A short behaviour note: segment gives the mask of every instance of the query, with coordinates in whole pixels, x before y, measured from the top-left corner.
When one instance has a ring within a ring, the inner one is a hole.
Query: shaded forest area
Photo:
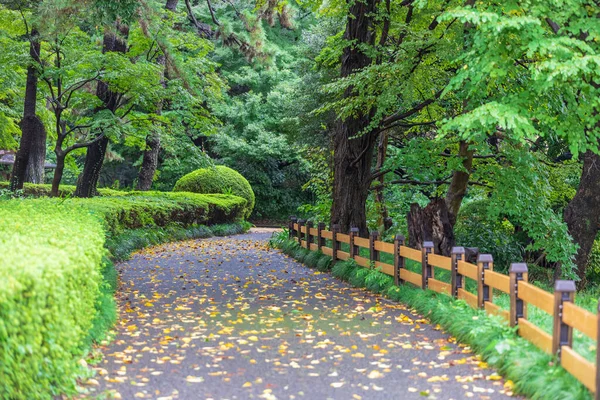
[[[14,165],[1,167],[11,181],[4,196],[11,196],[27,182],[52,184],[51,194],[58,195],[61,184],[75,184],[74,196],[93,197],[99,188],[171,191],[179,178],[199,168],[228,165],[249,180],[257,199],[251,220],[282,220],[291,214],[340,225],[343,232],[356,225],[363,234],[378,229],[384,238],[407,234],[410,246],[419,248],[423,240],[434,240],[436,253],[448,255],[456,243],[493,254],[498,268],[505,270],[510,262],[524,260],[530,264],[530,279],[549,283],[559,277],[578,279],[579,286],[600,282],[600,243],[596,240],[600,223],[599,89],[600,7],[587,1],[479,2],[470,1],[366,0],[348,2],[211,0],[204,1],[0,0],[0,149],[15,151]]]

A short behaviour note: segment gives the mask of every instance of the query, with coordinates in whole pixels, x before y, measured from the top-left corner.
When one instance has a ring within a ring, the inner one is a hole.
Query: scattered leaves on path
[[[503,380],[465,346],[457,345],[455,340],[401,304],[387,302],[380,297],[338,281],[329,275],[313,271],[266,247],[264,242],[231,238],[182,242],[155,247],[138,253],[131,261],[120,264],[121,282],[119,293],[120,318],[114,342],[102,348],[105,358],[95,368],[100,389],[114,398],[215,398],[240,398],[289,399],[327,397],[362,399],[387,398],[392,392],[396,398],[462,398],[495,399],[512,395],[512,382]]]

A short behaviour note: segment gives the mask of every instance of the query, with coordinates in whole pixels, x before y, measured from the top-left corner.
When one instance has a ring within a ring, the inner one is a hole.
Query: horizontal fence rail
[[[518,334],[549,354],[556,356],[561,365],[593,393],[596,400],[600,400],[600,372],[597,366],[600,361],[600,350],[595,363],[590,362],[573,350],[573,330],[575,329],[600,344],[600,313],[594,314],[574,304],[575,286],[574,281],[556,281],[554,294],[528,283],[528,265],[521,263],[511,264],[508,276],[494,271],[492,255],[479,254],[475,263],[467,261],[464,247],[453,247],[451,257],[435,254],[433,242],[424,242],[421,251],[405,246],[405,237],[397,235],[393,243],[378,240],[377,232],[373,232],[368,239],[358,236],[358,229],[353,227],[348,234],[340,232],[339,226],[333,225],[330,230],[325,230],[325,224],[319,223],[315,229],[312,223],[291,218],[289,226],[290,239],[296,240],[300,246],[332,257],[334,261],[352,259],[361,267],[374,268],[393,277],[396,284],[407,282],[418,287],[446,294],[465,301],[469,306],[503,318],[512,327],[516,327]],[[553,317],[553,332],[549,334],[527,320],[527,305],[533,306]],[[493,302],[495,291],[507,294],[510,298],[510,308],[506,311]],[[450,273],[450,284],[435,278],[436,268]],[[405,268],[407,259],[420,264],[420,273]],[[393,256],[393,265],[381,261],[381,253]],[[476,293],[466,290],[467,280],[473,281]],[[360,256],[360,249],[368,249],[369,257]],[[347,245],[348,251],[342,250],[342,244]]]

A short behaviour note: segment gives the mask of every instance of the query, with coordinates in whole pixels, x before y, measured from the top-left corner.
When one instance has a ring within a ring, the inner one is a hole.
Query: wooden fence
[[[518,334],[549,354],[556,356],[562,366],[595,394],[595,399],[600,400],[600,372],[596,366],[600,360],[600,351],[597,351],[596,364],[589,362],[573,350],[573,328],[600,344],[600,313],[596,314],[574,305],[575,285],[573,281],[556,281],[554,295],[528,283],[528,266],[523,263],[512,263],[508,276],[494,271],[492,255],[479,253],[475,264],[465,261],[465,248],[453,247],[451,257],[433,254],[433,242],[424,242],[421,251],[405,246],[405,238],[398,234],[392,244],[378,240],[378,233],[373,231],[368,239],[359,237],[357,228],[352,228],[349,234],[341,233],[338,226],[332,226],[331,231],[325,230],[325,224],[319,223],[315,229],[313,223],[292,218],[289,226],[290,238],[297,239],[301,246],[313,251],[319,251],[332,257],[334,261],[352,259],[358,264],[367,268],[377,268],[382,272],[393,277],[396,284],[407,282],[422,288],[436,291],[463,300],[473,308],[484,309],[487,313],[497,315],[505,319],[511,327],[517,327]],[[527,304],[537,307],[553,317],[553,334],[549,334],[527,320]],[[493,302],[494,290],[508,294],[510,298],[510,309],[505,311]],[[435,268],[449,271],[451,284],[435,279]],[[421,264],[420,274],[406,269],[406,260],[412,260]],[[466,290],[466,278],[475,281],[476,295]],[[380,262],[381,252],[393,256],[393,264]],[[360,255],[360,248],[368,249],[369,258]],[[349,251],[343,251],[341,244],[347,244]],[[330,241],[331,247],[325,246]]]

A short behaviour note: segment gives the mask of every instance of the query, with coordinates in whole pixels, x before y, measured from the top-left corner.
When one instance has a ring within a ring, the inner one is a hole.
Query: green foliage
[[[24,183],[24,187],[21,194],[27,197],[49,197],[51,192],[51,185],[47,184],[42,184]],[[66,198],[73,196],[76,187],[73,185],[61,185],[59,191],[59,197]],[[100,188],[97,193],[101,196],[120,196],[126,194],[126,192],[124,192],[106,188]],[[8,190],[9,182],[0,181],[0,190]]]
[[[247,200],[246,209],[244,217],[249,217],[255,205],[255,196],[251,186],[243,176],[233,169],[223,166],[217,166],[213,168],[205,168],[197,170],[180,178],[173,188],[174,192],[185,192],[209,194],[216,193],[230,193],[241,197]]]
[[[503,272],[507,272],[511,262],[519,262],[523,259],[524,245],[520,243],[515,235],[515,231],[514,227],[508,220],[491,218],[488,216],[486,200],[481,200],[472,202],[462,207],[455,229],[456,242],[462,246],[473,247],[478,247],[481,254],[492,254],[494,261],[494,269]]]
[[[106,247],[109,251],[113,259],[119,261],[128,259],[131,253],[136,250],[155,245],[168,242],[192,239],[207,238],[215,236],[227,236],[246,232],[249,228],[249,224],[243,221],[234,223],[211,225],[213,226],[197,225],[184,226],[182,223],[171,223],[165,227],[155,226],[146,228],[130,229],[126,230],[119,234],[107,237]]]
[[[114,295],[117,289],[118,281],[118,274],[112,261],[105,256],[102,261],[100,269],[102,276],[101,282],[99,286],[100,292],[95,303],[95,315],[92,321],[92,326],[89,331],[85,341],[85,348],[90,348],[93,343],[99,343],[106,338],[108,331],[113,327],[117,320],[117,308]]]
[[[586,275],[589,280],[597,285],[600,284],[600,241],[598,238],[594,243],[592,249],[588,262],[587,270],[586,271]]]
[[[0,244],[3,261],[0,265],[0,382],[0,397],[16,399],[50,398],[64,390],[73,390],[75,383],[75,378],[81,371],[76,361],[83,353],[85,340],[92,325],[96,303],[100,293],[104,236],[101,223],[83,207],[66,205],[42,200],[11,200],[2,202],[0,209],[0,219],[4,222],[0,228]]]

